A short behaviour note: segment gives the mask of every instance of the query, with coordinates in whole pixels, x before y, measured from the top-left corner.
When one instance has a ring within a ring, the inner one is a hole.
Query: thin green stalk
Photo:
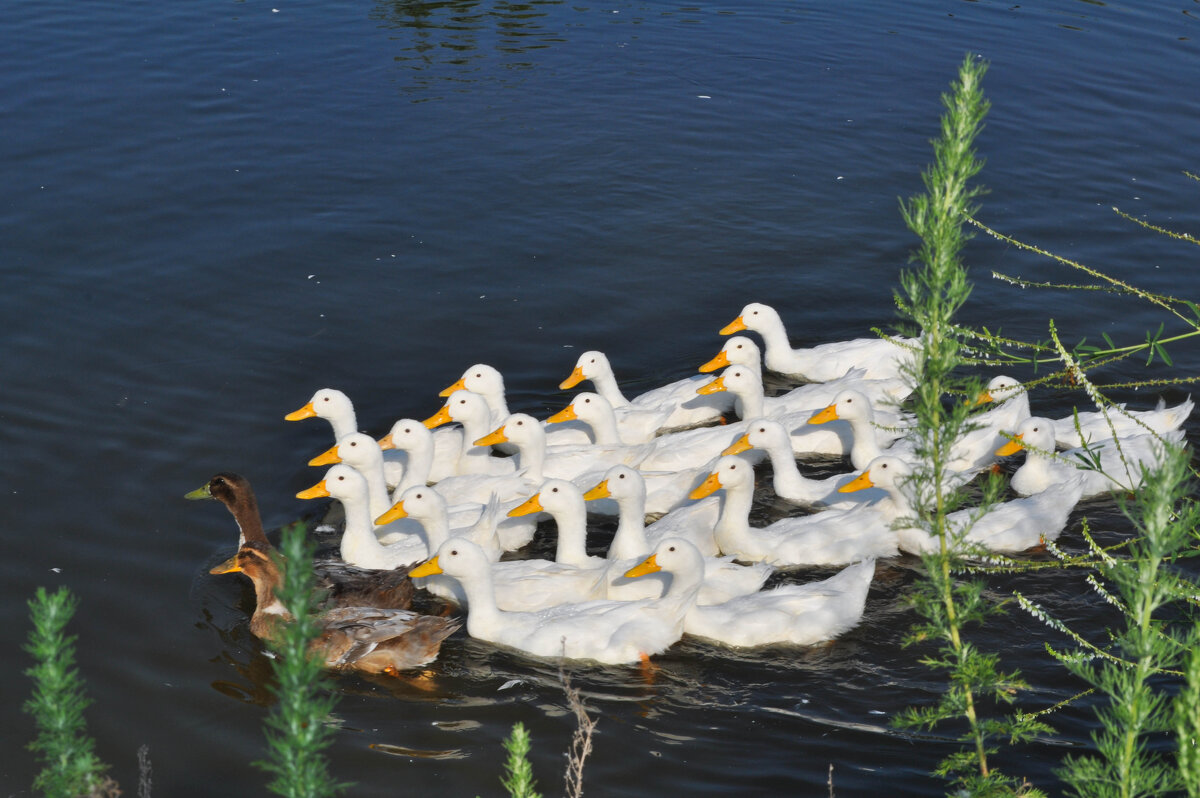
[[[911,602],[923,617],[906,642],[939,641],[937,652],[922,659],[929,667],[948,672],[950,682],[940,701],[932,707],[909,708],[894,720],[898,725],[928,728],[956,719],[965,721],[967,729],[961,739],[968,747],[947,757],[935,772],[952,780],[965,795],[1031,794],[1028,785],[1001,774],[990,761],[997,739],[1024,740],[1047,727],[1027,715],[1008,719],[982,716],[981,698],[989,703],[1008,703],[1023,684],[1016,674],[1000,673],[996,656],[978,651],[964,636],[964,629],[996,610],[983,599],[983,583],[958,581],[955,574],[962,571],[967,529],[951,529],[947,520],[960,498],[947,488],[952,447],[961,436],[973,429],[971,406],[966,402],[946,403],[945,396],[978,394],[978,382],[958,380],[953,373],[963,363],[961,337],[952,319],[972,292],[960,256],[967,237],[962,220],[976,211],[973,202],[983,191],[971,181],[983,166],[972,148],[989,107],[979,87],[987,66],[967,56],[950,93],[942,98],[946,109],[941,125],[942,136],[933,142],[935,160],[922,176],[926,192],[900,204],[906,223],[921,240],[913,259],[919,266],[901,274],[902,293],[895,298],[902,315],[920,326],[921,344],[915,364],[907,374],[915,388],[913,398],[917,427],[912,436],[916,460],[908,486],[916,519],[904,519],[924,529],[938,541],[937,551],[924,556],[928,581],[916,589]],[[1000,487],[994,481],[986,487],[983,506],[994,500]]]
[[[339,794],[346,785],[335,782],[329,772],[324,751],[333,743],[334,731],[328,720],[337,699],[328,689],[320,658],[309,655],[310,644],[319,636],[319,628],[313,617],[313,593],[315,585],[312,568],[313,545],[305,540],[303,524],[295,524],[283,530],[281,544],[283,581],[276,594],[294,620],[280,626],[280,633],[269,643],[276,656],[272,663],[277,684],[271,688],[279,701],[265,722],[269,758],[256,764],[276,776],[268,786],[274,793],[292,798],[322,798]]]

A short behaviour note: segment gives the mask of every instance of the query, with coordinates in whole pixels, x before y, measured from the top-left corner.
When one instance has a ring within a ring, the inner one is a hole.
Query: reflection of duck
[[[469,602],[466,627],[471,636],[537,656],[588,659],[611,664],[633,663],[664,650],[681,637],[684,612],[694,598],[694,585],[691,597],[673,583],[671,592],[663,598],[632,601],[597,600],[554,606],[535,612],[504,611],[498,607],[494,596],[492,568],[479,548],[470,542],[452,539],[441,546],[435,557],[410,572],[413,578],[445,573],[460,580]]]
[[[407,608],[412,601],[413,585],[403,571],[366,571],[344,563],[327,560],[319,560],[314,563],[314,573],[318,587],[325,596],[323,606],[363,605],[384,608]],[[186,494],[188,499],[215,499],[221,501],[235,518],[240,530],[238,549],[249,542],[268,552],[273,550],[264,531],[255,496],[249,481],[240,475],[228,472],[215,474],[203,487]],[[224,573],[235,564],[235,556],[212,569],[210,573]]]
[[[857,625],[862,617],[868,592],[875,570],[875,560],[869,559],[850,566],[828,579],[805,584],[788,584],[738,597],[713,605],[694,605],[687,612],[684,622],[684,632],[728,645],[746,647],[784,643],[808,645],[834,638]],[[675,578],[693,579],[705,569],[699,551],[685,539],[669,538],[662,541],[639,568],[631,569],[630,573],[653,573],[659,570],[668,572]]]
[[[723,488],[726,497],[715,530],[715,538],[722,553],[743,561],[764,562],[780,567],[803,565],[841,565],[872,557],[884,557],[897,555],[896,537],[891,528],[891,518],[881,513],[876,505],[857,505],[846,510],[832,509],[806,516],[786,517],[762,528],[752,528],[748,521],[753,502],[754,474],[752,465],[739,455],[721,457],[716,467],[702,486],[692,493],[692,498],[701,498]]]
[[[646,419],[662,417],[659,425],[651,434],[658,429],[673,429],[715,422],[733,406],[728,397],[698,397],[695,390],[705,380],[697,376],[685,378],[645,392],[631,400],[626,398],[619,386],[607,356],[600,351],[588,351],[580,355],[572,372],[558,387],[563,390],[571,389],[584,380],[592,381],[596,393],[605,398],[613,408],[627,440],[636,442],[626,425],[635,423],[640,414],[646,414]]]
[[[1050,486],[1041,492],[1030,497],[996,504],[981,514],[976,507],[950,512],[947,517],[948,528],[956,536],[961,535],[965,544],[993,552],[1008,553],[1024,551],[1046,540],[1055,540],[1062,532],[1072,510],[1079,501],[1084,481],[1077,476]],[[877,487],[887,491],[893,501],[888,507],[893,519],[912,518],[915,514],[904,488],[912,473],[912,468],[900,458],[882,456],[875,459],[865,471],[841,490],[851,492],[864,488]],[[925,530],[917,528],[896,529],[901,550],[916,554],[936,552],[939,548],[939,540]]]
[[[1181,446],[1184,438],[1183,429],[1175,429],[1159,435],[1145,434],[1092,442],[1087,449],[1080,448],[1054,454],[1054,422],[1046,418],[1030,417],[1018,427],[1013,439],[995,452],[1000,456],[1007,456],[1026,449],[1026,462],[1014,473],[1010,484],[1018,494],[1029,495],[1043,491],[1052,485],[1076,478],[1083,479],[1082,497],[1086,498],[1114,491],[1130,491],[1142,483],[1141,466],[1152,467],[1161,459],[1164,445]],[[1099,458],[1099,471],[1090,467],[1093,457]]]
[[[772,307],[759,303],[750,303],[745,306],[737,318],[720,331],[723,336],[749,329],[761,335],[765,345],[764,362],[767,369],[809,381],[822,382],[844,376],[851,368],[864,368],[869,379],[889,378],[902,376],[902,366],[912,361],[912,354],[903,344],[914,343],[903,339],[860,339],[824,344],[804,349],[792,349],[783,323],[778,313]]]
[[[321,634],[310,646],[310,652],[320,656],[326,668],[392,674],[426,664],[437,657],[442,641],[461,626],[458,620],[417,614],[406,610],[343,605],[328,610],[315,618]],[[268,549],[260,543],[251,542],[243,545],[227,572],[243,572],[253,581],[256,594],[256,607],[250,622],[251,631],[258,637],[269,640],[278,639],[281,624],[294,620],[275,594],[282,581],[282,576]]]

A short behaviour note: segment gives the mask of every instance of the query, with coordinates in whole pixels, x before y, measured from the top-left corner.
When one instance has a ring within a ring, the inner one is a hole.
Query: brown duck
[[[352,670],[393,675],[432,662],[438,655],[442,641],[461,626],[461,620],[419,614],[401,609],[340,605],[315,616],[322,633],[311,645],[310,651],[321,656],[325,667],[334,670]],[[250,630],[260,638],[272,641],[279,633],[282,625],[293,619],[275,593],[282,580],[277,558],[266,544],[252,541],[242,546],[236,556],[218,569],[227,568],[216,572],[243,572],[253,581],[256,594],[256,607],[250,622]]]
[[[370,607],[384,609],[407,609],[411,604],[414,588],[403,568],[389,571],[361,569],[338,561],[319,560],[313,563],[317,586],[324,594],[322,607]],[[247,544],[253,544],[267,552],[274,551],[264,531],[255,495],[248,480],[242,476],[228,471],[215,474],[203,487],[185,494],[187,499],[217,499],[225,505],[239,526],[239,550]],[[236,572],[235,556],[210,570],[214,574]]]

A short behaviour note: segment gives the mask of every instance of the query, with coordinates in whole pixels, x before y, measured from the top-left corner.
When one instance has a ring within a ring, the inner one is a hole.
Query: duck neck
[[[615,413],[610,411],[598,413],[594,419],[588,422],[593,434],[594,443],[598,445],[625,445],[619,434]]]
[[[248,542],[260,543],[270,546],[264,530],[256,499],[253,495],[244,495],[239,497],[235,503],[227,505],[227,508],[233,516],[240,530],[238,548]]]
[[[800,473],[796,463],[795,456],[789,444],[778,442],[764,448],[772,466],[774,491],[781,496],[791,496],[802,495],[808,491],[811,481]]]
[[[391,505],[390,497],[387,487],[382,457],[381,455],[377,462],[373,462],[359,470],[367,483],[369,507],[372,518],[377,518],[388,510]]]
[[[378,554],[384,548],[374,533],[374,527],[367,502],[362,498],[342,499],[346,519],[340,546],[340,552],[343,560],[350,563],[361,561],[364,555]]]
[[[450,537],[450,531],[447,509],[443,507],[426,515],[415,518],[424,529],[429,552],[436,552],[441,545]]]
[[[762,329],[757,330],[760,334],[765,344],[763,358],[767,368],[780,373],[787,373],[796,369],[794,362],[797,350],[793,350],[782,322],[775,322],[764,325]]]
[[[598,374],[592,377],[591,381],[597,393],[609,402],[614,408],[630,406],[630,402],[624,395],[619,387],[612,371],[608,368],[603,370]]]
[[[257,637],[265,639],[274,639],[278,633],[278,624],[292,621],[293,617],[275,594],[277,580],[270,580],[260,577],[252,579],[255,588],[256,598],[255,610],[250,621],[251,630]]]
[[[732,391],[736,399],[735,406],[743,420],[761,417],[765,415],[765,397],[760,379],[756,388],[752,387],[744,388],[740,390]]]
[[[461,420],[463,437],[458,467],[458,474],[479,474],[488,472],[488,461],[491,457],[491,448],[487,446],[475,446],[474,441],[489,434],[490,430],[485,428],[487,424],[482,424],[476,419]]]
[[[402,496],[409,488],[428,484],[433,462],[433,442],[432,435],[422,436],[410,447],[405,449],[406,461],[402,479],[395,489],[392,494],[392,504],[400,500]]]
[[[467,601],[467,631],[470,636],[490,641],[495,638],[495,629],[502,620],[503,612],[496,603],[493,575],[490,567],[485,567],[465,578],[459,581]]]
[[[649,550],[649,545],[645,531],[645,492],[617,499],[619,514],[618,526],[607,553],[607,559],[619,561],[644,556]]]
[[[718,520],[714,529],[714,537],[722,553],[734,553],[748,549],[743,543],[749,532],[749,516],[753,501],[753,483],[730,485],[723,490]]]
[[[873,411],[869,409],[861,416],[856,416],[849,419],[853,440],[850,455],[853,466],[857,469],[866,469],[874,458],[883,453],[878,441]]]
[[[586,550],[586,510],[582,496],[576,501],[572,499],[569,506],[552,513],[557,526],[558,535],[555,561],[561,564],[581,566],[587,564],[589,559]]]
[[[341,440],[343,437],[358,432],[355,410],[352,407],[339,410],[326,417],[332,428],[335,440]]]
[[[539,485],[544,481],[544,467],[546,456],[546,444],[544,430],[539,426],[539,430],[535,432],[532,440],[523,445],[518,445],[518,462],[524,478],[532,484]]]

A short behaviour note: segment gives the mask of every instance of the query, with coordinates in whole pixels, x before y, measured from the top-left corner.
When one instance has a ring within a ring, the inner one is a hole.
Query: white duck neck
[[[631,404],[620,389],[609,361],[605,358],[599,367],[597,373],[590,378],[596,393],[608,401],[613,408],[625,407]]]
[[[404,448],[406,458],[405,467],[401,481],[392,493],[392,503],[399,501],[404,493],[411,487],[427,485],[431,474],[434,456],[432,433],[425,435],[420,435],[409,441],[409,446]]]
[[[749,550],[755,548],[747,545],[750,530],[749,517],[753,501],[753,481],[724,486],[718,520],[714,529],[714,538],[722,552],[735,552]]]
[[[793,373],[803,370],[806,365],[803,353],[792,348],[782,321],[777,318],[763,323],[757,331],[763,339],[765,347],[763,355],[764,363],[768,369],[782,373]]]
[[[341,498],[346,520],[340,545],[340,554],[345,562],[352,563],[374,559],[385,550],[375,534],[373,522],[365,496]]]
[[[646,555],[650,548],[645,531],[645,510],[646,496],[643,482],[643,488],[632,495],[616,498],[619,512],[618,526],[607,553],[607,559],[616,561],[630,559]]]
[[[550,512],[556,522],[558,534],[555,561],[561,564],[581,566],[588,564],[589,557],[586,552],[586,510],[583,499],[579,496],[571,498],[566,506]]]

